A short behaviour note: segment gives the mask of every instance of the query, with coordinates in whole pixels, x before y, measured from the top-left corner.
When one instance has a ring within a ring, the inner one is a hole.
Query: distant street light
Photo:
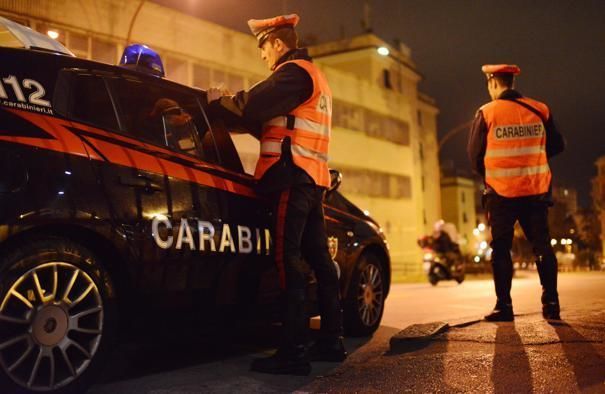
[[[386,47],[382,46],[378,48],[377,47],[377,51],[379,55],[384,56],[388,56],[390,53],[389,49]]]
[[[57,31],[53,30],[48,30],[47,33],[47,35],[51,38],[56,40],[59,36],[59,33]]]

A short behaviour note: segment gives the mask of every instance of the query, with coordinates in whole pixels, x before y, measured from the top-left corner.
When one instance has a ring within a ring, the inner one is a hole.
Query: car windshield
[[[0,16],[0,47],[23,48],[29,48],[54,52],[70,56],[76,56],[60,43],[45,35]]]
[[[26,47],[7,27],[0,23],[0,47],[22,48]]]

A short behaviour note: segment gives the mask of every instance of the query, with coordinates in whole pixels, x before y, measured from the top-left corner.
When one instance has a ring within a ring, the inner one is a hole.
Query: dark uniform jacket
[[[469,139],[467,147],[467,154],[471,164],[473,171],[485,179],[485,168],[484,161],[487,145],[487,137],[488,129],[482,112],[480,109],[476,114],[475,118],[471,127]],[[556,128],[552,115],[551,114],[544,124],[546,132],[546,154],[549,159],[554,156],[562,152],[565,148],[565,142],[562,136]],[[523,97],[520,93],[512,89],[508,89],[503,92],[498,99],[513,100]],[[536,196],[522,197],[533,199],[548,201],[552,198],[550,188],[548,193]],[[496,193],[493,189],[486,184],[486,194]]]
[[[274,72],[266,79],[256,84],[248,91],[239,91],[233,96],[225,96],[211,103],[208,110],[213,118],[219,117],[231,126],[243,126],[259,139],[263,123],[277,116],[286,115],[309,99],[313,92],[313,83],[311,77],[304,69],[293,63],[288,63]],[[268,192],[280,189],[296,183],[313,183],[312,179],[301,169],[293,164],[288,138],[282,147],[281,159],[265,173],[260,183],[261,191]],[[289,60],[302,59],[312,61],[305,48],[291,50],[282,56],[277,62],[275,67]]]

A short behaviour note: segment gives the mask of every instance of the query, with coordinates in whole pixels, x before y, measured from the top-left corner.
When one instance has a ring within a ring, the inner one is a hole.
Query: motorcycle
[[[439,281],[444,280],[454,280],[459,284],[463,282],[465,278],[464,260],[459,250],[454,248],[450,251],[444,253],[436,250],[433,237],[429,236],[418,239],[418,244],[423,250],[423,269],[431,285],[436,286]]]

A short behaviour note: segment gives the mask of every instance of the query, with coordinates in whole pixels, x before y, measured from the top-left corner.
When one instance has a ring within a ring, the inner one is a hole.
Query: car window
[[[84,122],[100,128],[107,129],[119,130],[116,114],[104,81],[101,77],[88,74],[75,75],[71,101],[71,117],[76,120]]]
[[[183,153],[197,156],[205,160],[209,159],[203,150],[198,138],[198,128],[194,119],[202,119],[201,110],[196,97],[192,94],[133,79],[123,79],[112,80],[112,88],[119,110],[122,129],[140,139]]]

